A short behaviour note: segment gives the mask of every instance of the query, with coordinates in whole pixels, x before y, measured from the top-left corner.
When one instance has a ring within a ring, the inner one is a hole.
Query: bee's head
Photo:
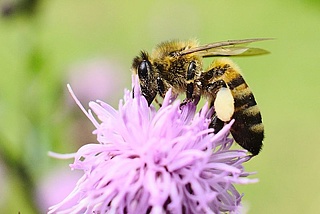
[[[146,99],[149,105],[151,104],[157,94],[157,84],[156,80],[157,76],[156,72],[154,70],[152,63],[150,62],[149,55],[145,52],[141,52],[140,56],[138,56],[133,59],[132,70],[134,74],[138,75],[142,94]]]

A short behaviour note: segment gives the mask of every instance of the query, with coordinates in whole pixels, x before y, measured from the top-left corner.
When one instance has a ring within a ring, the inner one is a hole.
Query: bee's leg
[[[214,114],[211,119],[211,121],[209,125],[209,128],[213,128],[214,130],[214,134],[216,134],[223,128],[224,124],[225,123],[221,120]]]
[[[186,87],[186,96],[185,100],[181,103],[181,107],[182,106],[192,101],[195,101],[197,103],[199,98],[194,95],[194,81],[196,70],[196,63],[193,61],[191,61],[188,68],[186,75],[187,86]]]
[[[166,92],[165,87],[163,81],[160,77],[157,77],[157,90],[160,96],[163,97],[164,97]],[[157,96],[154,100],[156,104],[158,104],[160,108],[162,105],[162,104],[157,98]]]
[[[216,81],[207,85],[206,87],[206,91],[213,95],[217,95],[216,94],[219,90],[220,89],[223,87],[227,88],[227,86],[224,80],[220,80]],[[210,107],[213,106],[213,102],[212,102]]]
[[[193,60],[192,62],[190,62],[186,76],[187,84],[186,95],[186,99],[188,100],[192,100],[194,91],[194,81],[196,70],[196,64]]]
[[[186,96],[186,97],[183,101],[180,106],[186,105],[188,103],[193,101],[194,99],[193,95],[194,87],[194,82],[189,82],[191,83],[187,83]]]
[[[194,87],[194,83],[192,82],[193,83],[189,83],[187,84],[186,97],[185,101],[192,101],[193,96],[191,95],[193,95]]]
[[[217,92],[223,87],[227,87],[225,81],[223,80],[219,80],[217,81],[216,81],[207,85],[206,89],[210,94],[214,95],[214,99],[210,102],[210,106],[211,108],[214,104],[214,100]],[[209,125],[209,128],[213,128],[215,134],[217,133],[222,129],[224,125],[224,121],[220,120],[216,114],[217,113],[214,113],[211,118],[211,121]]]
[[[162,104],[157,98],[156,96],[155,100],[154,100],[157,105],[161,108],[162,106]]]
[[[157,77],[157,90],[161,97],[164,97],[166,92],[165,87],[163,81],[160,77]]]

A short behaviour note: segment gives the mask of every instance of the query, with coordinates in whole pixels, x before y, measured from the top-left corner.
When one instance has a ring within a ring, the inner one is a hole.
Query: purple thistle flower
[[[213,130],[208,128],[212,111],[208,109],[207,103],[197,114],[195,103],[189,103],[180,108],[180,101],[172,98],[171,89],[167,93],[161,107],[157,112],[153,106],[149,107],[145,98],[141,95],[137,77],[133,77],[133,83],[135,87],[133,99],[131,91],[125,91],[124,101],[120,101],[118,111],[102,101],[90,102],[89,106],[101,122],[96,119],[90,110],[86,111],[71,91],[72,96],[97,129],[93,133],[97,135],[98,144],[88,144],[79,149],[74,155],[75,160],[70,168],[83,170],[84,174],[68,197],[60,203],[50,208],[49,213],[152,213],[205,213],[238,212],[242,196],[235,188],[233,184],[246,184],[258,181],[256,179],[250,179],[246,178],[250,173],[245,172],[242,164],[250,159],[245,150],[230,150],[233,140],[227,137],[233,121],[226,125],[221,131],[214,135]],[[75,198],[79,201],[76,205],[61,211],[62,205]]]

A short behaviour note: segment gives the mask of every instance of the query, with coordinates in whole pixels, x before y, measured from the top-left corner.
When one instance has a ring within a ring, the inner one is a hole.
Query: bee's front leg
[[[166,92],[164,84],[162,78],[158,77],[157,78],[157,90],[161,97],[164,97]]]

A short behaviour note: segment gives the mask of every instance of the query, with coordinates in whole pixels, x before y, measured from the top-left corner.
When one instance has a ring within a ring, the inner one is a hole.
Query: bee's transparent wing
[[[192,53],[197,53],[204,57],[221,56],[237,56],[235,55],[243,56],[247,56],[264,54],[269,53],[268,51],[258,48],[244,47],[243,45],[249,44],[250,43],[260,41],[269,40],[271,39],[265,38],[254,38],[254,39],[232,40],[225,41],[214,43],[209,44],[189,49],[183,50],[178,53],[180,55],[184,55]],[[242,45],[243,46],[238,46],[238,45]]]
[[[238,47],[229,47],[225,48],[221,47],[222,48],[216,48],[205,51],[200,52],[199,54],[204,57],[223,56],[249,56],[258,55],[267,54],[270,52],[268,51],[260,48]]]

